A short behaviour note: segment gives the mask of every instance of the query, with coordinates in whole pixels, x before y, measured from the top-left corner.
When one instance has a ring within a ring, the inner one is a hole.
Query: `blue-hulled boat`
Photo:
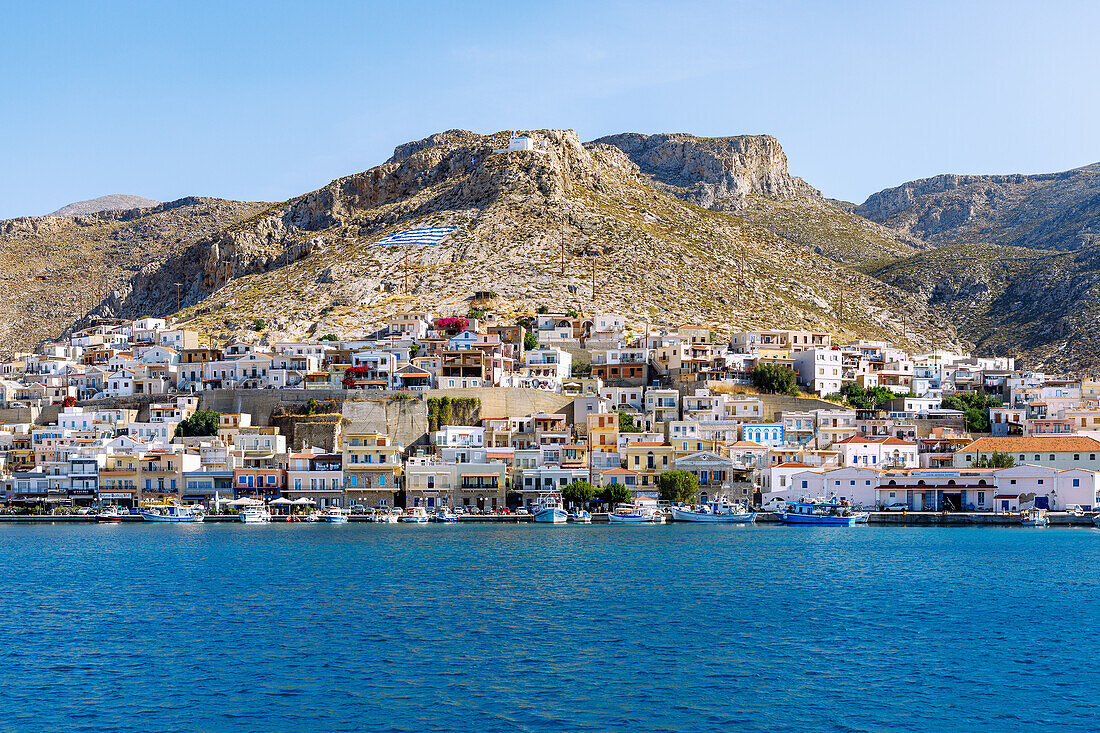
[[[867,512],[862,512],[845,503],[835,501],[823,502],[792,501],[787,503],[785,511],[779,514],[781,521],[786,524],[814,525],[823,526],[853,526],[858,523],[866,523],[869,516]]]

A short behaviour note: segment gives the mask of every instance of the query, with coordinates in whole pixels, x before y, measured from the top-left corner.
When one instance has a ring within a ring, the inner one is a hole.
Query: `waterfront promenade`
[[[919,526],[942,527],[975,526],[1021,526],[1020,515],[970,512],[870,512],[867,524],[887,526]],[[61,523],[96,524],[98,519],[93,515],[0,515],[0,523],[34,523],[38,524]],[[533,515],[501,514],[487,515],[465,515],[457,517],[457,521],[466,524],[533,524]],[[1094,527],[1093,519],[1097,514],[1089,513],[1077,515],[1065,512],[1047,512],[1051,527]],[[204,523],[240,523],[237,514],[213,514],[205,516]],[[758,524],[779,524],[780,520],[777,514],[770,512],[759,512],[756,519]],[[594,513],[592,517],[593,524],[608,523],[608,513]],[[348,518],[351,523],[373,524],[364,515],[353,515]],[[274,515],[272,521],[278,523],[309,524],[305,522],[290,522],[286,515]],[[139,515],[126,515],[121,518],[124,523],[139,523],[143,521]],[[806,531],[805,527],[793,527],[793,531]],[[668,522],[660,526],[684,523]]]

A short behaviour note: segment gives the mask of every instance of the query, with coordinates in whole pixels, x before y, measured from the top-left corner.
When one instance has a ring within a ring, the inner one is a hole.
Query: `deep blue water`
[[[1097,730],[1100,530],[1048,528],[858,528],[361,525],[63,525],[1,526],[0,730],[222,730],[693,730],[754,731],[1029,730],[1056,725],[1060,731]]]

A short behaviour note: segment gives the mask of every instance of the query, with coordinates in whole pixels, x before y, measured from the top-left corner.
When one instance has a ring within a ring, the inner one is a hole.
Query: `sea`
[[[1100,530],[1086,528],[511,525],[178,525],[6,524],[0,527],[0,731],[706,731],[1097,731],[1100,683]]]

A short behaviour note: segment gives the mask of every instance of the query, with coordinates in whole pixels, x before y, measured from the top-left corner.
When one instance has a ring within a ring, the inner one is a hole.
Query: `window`
[[[1080,479],[1076,478],[1072,479],[1072,486],[1076,488],[1080,486]]]
[[[984,505],[985,501],[985,491],[977,491],[977,502],[979,506]]]
[[[1015,479],[1011,479],[1010,481],[1010,485],[1016,485],[1017,481]]]
[[[1034,459],[1034,460],[1038,461],[1042,459],[1041,458],[1040,454],[1035,454]]]
[[[1044,483],[1044,479],[1038,479],[1037,482],[1038,485],[1043,485]]]
[[[1075,461],[1079,461],[1080,459],[1080,454],[1075,453],[1073,457],[1074,462]]]
[[[805,489],[808,488],[808,481],[804,480],[801,483],[801,488]]]
[[[1050,461],[1054,461],[1055,459],[1055,455],[1056,454],[1053,453],[1049,454],[1049,459]]]

